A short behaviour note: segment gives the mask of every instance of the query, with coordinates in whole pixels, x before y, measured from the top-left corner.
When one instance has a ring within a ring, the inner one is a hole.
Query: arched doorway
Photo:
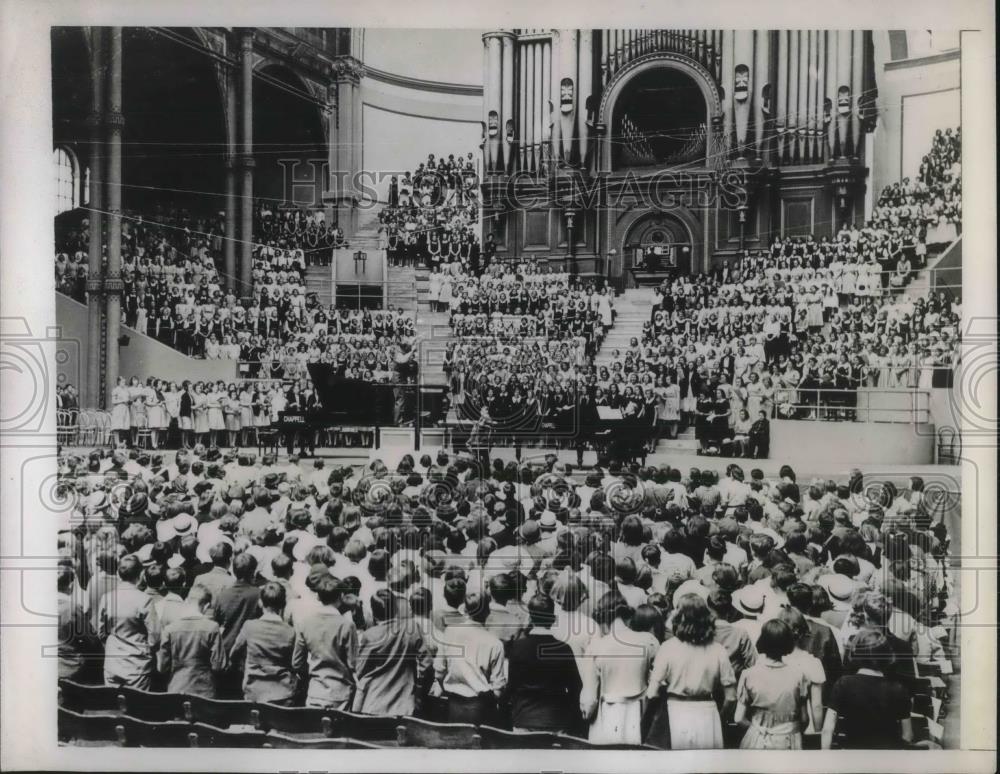
[[[695,243],[689,227],[679,218],[665,212],[652,212],[637,220],[627,231],[622,242],[621,253],[626,275],[643,274],[670,276],[678,274],[689,274],[694,272]]]
[[[319,107],[310,96],[307,86],[295,73],[281,65],[267,64],[256,71],[253,86],[253,120],[255,171],[255,195],[273,206],[286,204],[316,208],[321,207],[328,150]]]

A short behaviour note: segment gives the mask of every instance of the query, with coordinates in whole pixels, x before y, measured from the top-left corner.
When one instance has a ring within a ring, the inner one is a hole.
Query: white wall
[[[957,128],[961,121],[960,91],[956,88],[950,90],[902,96],[902,132],[901,173],[903,177],[915,178],[918,173],[922,159],[931,145],[935,131],[940,128]]]
[[[418,79],[466,85],[483,85],[483,47],[481,36],[484,30],[461,29],[366,28],[364,34],[364,59],[366,65],[381,70]]]
[[[390,102],[383,100],[377,103],[386,107],[378,107],[366,101],[363,107],[363,169],[369,172],[382,174],[383,179],[377,187],[380,201],[386,200],[390,175],[411,171],[431,153],[438,157],[472,152],[476,161],[481,157],[479,146],[482,132],[480,121],[431,119],[423,116],[397,112],[390,107]],[[479,105],[472,105],[477,115],[482,111]]]
[[[875,68],[878,91],[878,124],[874,136],[874,158],[871,162],[871,174],[869,184],[876,199],[884,186],[916,173],[923,155],[929,148],[934,129],[956,127],[960,125],[960,64],[958,52],[925,51],[918,46],[908,46],[910,55],[907,60],[889,61],[890,50],[887,31],[874,33],[875,53]],[[938,31],[935,40],[948,42],[948,36]],[[922,55],[914,57],[914,50]]]

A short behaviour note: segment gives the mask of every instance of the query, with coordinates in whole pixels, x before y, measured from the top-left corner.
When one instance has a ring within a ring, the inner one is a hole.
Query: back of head
[[[465,602],[465,608],[467,616],[472,620],[478,623],[484,623],[489,614],[489,600],[486,595],[478,592],[466,593]]]
[[[247,552],[243,552],[236,556],[233,561],[232,570],[234,577],[238,580],[247,583],[251,583],[255,576],[257,568],[257,561],[254,555]]]
[[[447,604],[453,608],[457,608],[464,602],[466,595],[466,584],[464,580],[460,578],[453,578],[446,581],[444,588],[444,597]]]
[[[530,620],[533,627],[544,628],[550,628],[553,624],[555,619],[554,614],[554,602],[548,597],[539,594],[532,597],[529,601],[527,607]]]
[[[279,614],[283,611],[286,605],[286,594],[285,587],[281,584],[273,581],[267,583],[261,588],[260,595],[260,602],[263,608],[268,611]]]

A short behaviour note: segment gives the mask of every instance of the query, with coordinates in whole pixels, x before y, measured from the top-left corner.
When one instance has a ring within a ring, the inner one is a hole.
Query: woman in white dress
[[[230,385],[225,395],[222,399],[225,427],[227,434],[228,445],[231,449],[236,447],[241,428],[241,406],[235,385]]]
[[[203,391],[203,385],[199,382],[192,386],[191,391],[191,396],[193,419],[193,430],[196,442],[205,444],[208,440],[207,437],[210,431],[208,415],[208,400],[206,395]]]
[[[681,403],[680,390],[675,373],[670,373],[666,379],[666,383],[662,390],[662,398],[658,420],[665,423],[668,437],[672,439],[677,438],[677,429],[680,418],[680,407]]]
[[[440,283],[438,302],[438,311],[448,311],[453,299],[453,281],[451,275],[447,273],[442,273]]]
[[[151,378],[147,381],[144,398],[148,425],[150,430],[150,442],[153,449],[158,449],[160,431],[166,428],[166,418],[163,399],[161,390],[162,386],[159,381]]]
[[[226,387],[224,382],[220,380],[213,385],[207,385],[208,415],[211,446],[221,446],[224,439],[224,434],[226,429],[224,407],[224,400],[226,396]]]
[[[115,445],[120,446],[128,444],[131,424],[130,413],[130,405],[131,401],[129,389],[123,376],[119,376],[115,386],[112,391],[111,399],[112,403],[111,424]]]
[[[639,744],[641,740],[641,725],[650,666],[659,645],[655,636],[649,632],[632,631],[624,620],[631,610],[618,595],[606,594],[598,605],[595,617],[601,628],[602,636],[594,637],[587,646],[579,663],[582,681],[580,704],[585,717],[590,720],[589,741],[594,744]]]
[[[442,276],[439,268],[436,265],[429,277],[429,283],[428,300],[433,311],[440,311],[440,300],[442,285]]]
[[[247,382],[242,385],[239,395],[241,433],[240,434],[240,445],[245,446],[250,445],[252,431],[255,426],[254,409],[254,392],[250,383]]]
[[[613,307],[610,295],[611,290],[607,287],[603,287],[598,303],[598,309],[602,325],[606,332],[613,325],[614,319]]]
[[[131,433],[131,442],[134,447],[137,441],[138,429],[141,427],[148,427],[145,406],[145,387],[140,383],[138,378],[134,376],[130,379],[128,387],[129,399],[129,421]]]
[[[726,649],[715,640],[715,618],[704,599],[696,594],[685,594],[679,600],[671,622],[674,637],[659,646],[650,675],[646,696],[648,701],[660,701],[654,709],[647,742],[656,746],[676,750],[722,749],[724,745],[720,712],[715,697],[723,697],[723,713],[736,703],[735,674]]]

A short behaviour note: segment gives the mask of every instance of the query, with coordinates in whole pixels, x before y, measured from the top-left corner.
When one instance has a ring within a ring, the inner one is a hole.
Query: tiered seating
[[[480,201],[478,187],[479,179],[470,154],[437,158],[432,154],[414,170],[406,173],[401,179],[393,178],[390,184],[387,205],[379,212],[380,230],[386,242],[389,261],[394,265],[425,265],[433,267],[441,265],[458,264],[474,268],[479,265],[480,241],[478,230]]]

